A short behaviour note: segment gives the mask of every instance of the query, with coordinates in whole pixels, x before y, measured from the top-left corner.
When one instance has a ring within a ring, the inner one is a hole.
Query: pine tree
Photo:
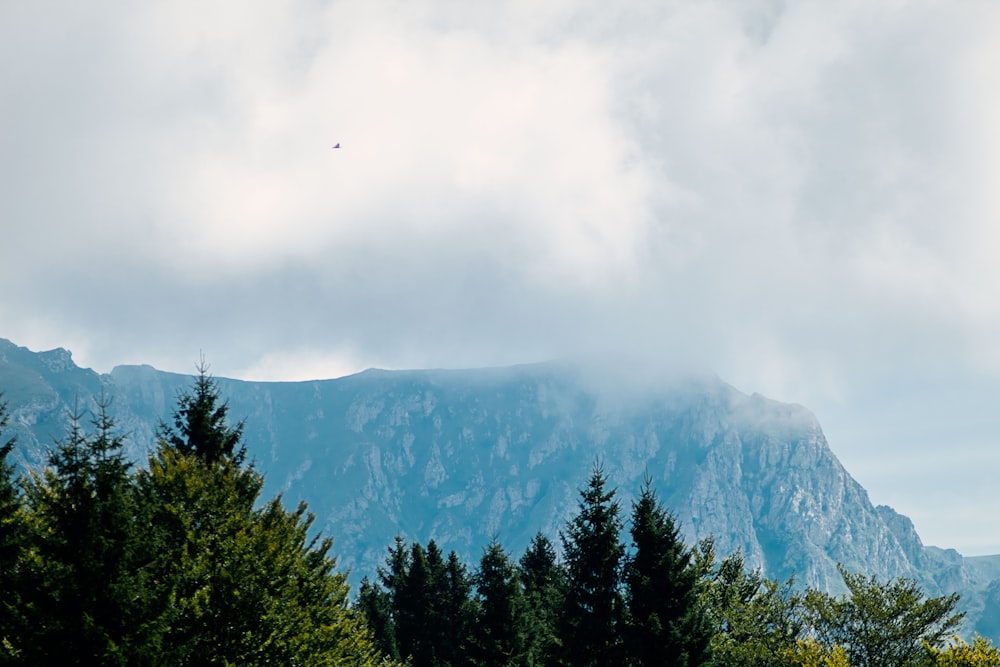
[[[438,653],[440,660],[439,664],[457,667],[466,663],[469,647],[471,630],[478,613],[477,603],[472,598],[472,578],[466,566],[453,549],[449,553],[442,572],[435,571],[436,586],[440,591],[442,602],[439,627],[442,631],[439,635],[440,649]]]
[[[622,527],[619,503],[615,500],[616,490],[605,490],[607,478],[601,467],[597,464],[585,489],[581,490],[580,511],[568,524],[562,538],[568,583],[561,625],[562,656],[566,664],[577,666],[622,664],[622,634],[624,627],[624,604],[621,585],[621,569],[625,549],[619,540]]]
[[[346,578],[335,570],[335,560],[328,555],[332,541],[308,536],[313,519],[303,503],[294,511],[286,511],[278,497],[256,508],[264,478],[243,460],[242,425],[230,428],[215,386],[202,370],[192,394],[181,395],[173,429],[162,429],[159,447],[140,477],[144,501],[156,510],[157,542],[164,546],[154,569],[170,593],[169,628],[163,639],[162,657],[167,664],[316,665],[373,665],[379,657],[362,616],[349,610]]]
[[[397,635],[401,656],[410,658],[414,667],[433,667],[438,664],[434,636],[437,629],[439,601],[435,591],[431,569],[425,548],[417,542],[413,542],[410,549],[408,568],[402,576],[401,585],[396,589],[394,598],[397,610]]]
[[[559,615],[563,606],[566,586],[566,572],[557,562],[555,547],[546,535],[539,532],[532,539],[519,562],[519,574],[523,586],[526,609],[527,654],[525,664],[533,667],[554,664],[559,653],[558,625]]]
[[[197,367],[198,373],[193,390],[179,395],[177,408],[172,416],[173,427],[161,422],[158,431],[160,439],[177,451],[184,454],[194,454],[204,461],[212,463],[231,458],[241,464],[246,453],[241,441],[244,425],[243,421],[232,427],[227,423],[228,403],[221,400],[216,382],[208,373],[208,367],[203,360]]]
[[[466,664],[471,624],[475,621],[475,606],[471,598],[471,581],[465,566],[453,551],[445,558],[435,541],[431,539],[426,548],[414,541],[408,548],[403,539],[398,536],[389,551],[385,567],[378,570],[381,587],[369,583],[357,601],[375,628],[376,639],[387,655],[409,660],[413,667],[433,667]]]
[[[4,433],[9,421],[7,405],[0,392],[0,597],[0,665],[13,658],[21,613],[20,591],[22,583],[21,575],[26,541],[25,519],[22,509],[23,498],[19,490],[14,466],[8,461],[15,444],[15,438],[6,439]]]
[[[363,586],[359,594],[358,605],[365,614],[374,633],[376,641],[384,655],[397,659],[406,658],[400,637],[400,631],[401,615],[401,607],[406,596],[403,592],[409,569],[409,551],[404,539],[397,535],[392,546],[388,550],[385,567],[380,566],[377,570],[378,581],[370,583],[368,589]],[[401,633],[406,634],[405,627]]]
[[[393,617],[392,601],[390,595],[375,582],[371,581],[368,577],[364,577],[360,583],[355,608],[363,614],[368,626],[372,632],[375,643],[381,654],[395,660],[399,660],[399,655],[395,632],[395,624]]]
[[[698,573],[694,566],[691,553],[684,544],[674,518],[660,503],[647,475],[639,499],[633,505],[631,528],[634,551],[625,568],[626,598],[629,617],[627,640],[630,662],[640,666],[667,666],[688,667],[707,663],[711,626],[700,602]]]
[[[473,627],[470,651],[474,664],[485,667],[501,667],[525,664],[527,635],[524,597],[517,568],[495,537],[484,551],[474,578],[478,611]]]
[[[170,627],[164,641],[163,655],[173,664],[190,664],[203,655],[214,655],[216,661],[248,661],[253,643],[243,637],[257,638],[264,632],[258,625],[261,616],[252,595],[246,592],[254,586],[245,573],[248,558],[253,558],[248,545],[254,525],[254,507],[263,485],[263,477],[249,466],[242,466],[242,422],[233,429],[227,423],[228,407],[220,398],[216,384],[202,362],[192,390],[179,395],[172,428],[161,422],[158,448],[150,458],[148,469],[139,475],[145,503],[155,512],[151,527],[156,540],[162,544],[161,558],[155,563],[160,579],[171,592]]]
[[[241,637],[245,656],[235,662],[241,664],[324,665],[371,665],[378,662],[379,657],[363,617],[348,608],[348,587],[345,575],[336,570],[336,560],[329,555],[332,539],[308,536],[314,517],[307,513],[305,503],[300,503],[295,511],[286,511],[277,497],[252,515],[245,559],[238,570],[243,575],[237,583],[246,609],[257,616],[256,623],[250,622],[251,633]]]
[[[93,423],[95,434],[87,436],[80,425],[81,412],[73,413],[69,433],[50,456],[49,465],[41,474],[34,474],[27,488],[27,507],[30,517],[31,557],[25,566],[36,585],[24,593],[25,622],[18,647],[23,664],[45,665],[100,664],[154,664],[158,658],[159,641],[163,631],[164,600],[146,567],[153,558],[152,546],[145,538],[145,528],[122,442],[108,413],[108,402],[101,399]]]

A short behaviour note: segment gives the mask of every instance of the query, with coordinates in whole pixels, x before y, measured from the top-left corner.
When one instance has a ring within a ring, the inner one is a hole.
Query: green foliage
[[[627,631],[627,652],[631,663],[638,666],[673,665],[684,667],[705,664],[709,658],[709,642],[712,632],[709,618],[699,596],[699,576],[690,551],[684,544],[674,518],[660,503],[647,475],[638,500],[633,504],[631,532],[635,552],[625,565],[626,599],[629,616]]]
[[[213,383],[203,372],[196,382],[194,394],[181,396],[174,426],[186,437],[164,438],[140,479],[144,500],[155,509],[154,522],[162,549],[157,568],[159,578],[170,587],[172,603],[168,613],[169,628],[163,640],[162,654],[170,664],[269,664],[296,665],[373,664],[378,656],[362,619],[348,609],[347,582],[328,553],[332,542],[307,536],[313,519],[303,503],[293,512],[285,511],[278,497],[255,509],[264,480],[258,472],[242,464],[241,427],[229,429]]]
[[[562,537],[564,557],[567,574],[567,586],[560,633],[564,663],[576,666],[617,664],[622,660],[622,638],[624,627],[624,603],[621,586],[621,570],[625,547],[619,542],[622,526],[619,503],[615,500],[616,490],[605,490],[607,478],[600,466],[596,464],[586,487],[580,493],[579,514],[568,523]]]
[[[826,647],[812,638],[798,639],[793,647],[788,651],[787,664],[793,667],[851,667],[847,654],[841,646]]]
[[[896,667],[920,664],[928,647],[935,649],[943,647],[961,622],[964,613],[954,613],[959,599],[958,594],[927,599],[914,581],[902,578],[885,583],[878,582],[875,578],[851,573],[841,566],[840,571],[849,592],[844,596],[835,598],[819,591],[809,590],[805,602],[809,621],[818,640],[828,646],[843,646],[853,667]]]
[[[399,653],[411,659],[415,667],[427,667],[439,664],[438,654],[440,650],[436,638],[442,618],[441,608],[442,596],[435,588],[434,574],[423,546],[415,541],[411,546],[406,570],[400,572],[398,578],[400,585],[392,591],[396,609],[396,632],[400,649]],[[433,554],[440,555],[433,541],[429,545]]]
[[[245,450],[241,442],[244,422],[240,422],[234,427],[230,427],[227,422],[228,404],[221,400],[216,383],[208,373],[207,365],[202,361],[198,367],[198,375],[192,392],[182,394],[178,399],[178,405],[172,419],[172,427],[161,421],[158,434],[161,440],[180,453],[193,454],[209,464],[232,457],[238,464],[243,461]]]
[[[16,440],[13,436],[5,441],[3,433],[9,424],[9,417],[8,406],[6,402],[3,398],[3,392],[0,392],[0,461],[3,461],[7,471],[12,474],[13,470],[6,461],[6,457],[12,452]]]
[[[705,576],[702,599],[715,629],[711,644],[713,665],[759,667],[783,664],[803,630],[801,596],[795,592],[791,581],[782,585],[763,576],[758,572],[747,572],[742,555],[738,552],[730,555],[715,566],[714,543],[708,540],[702,542],[697,558],[698,568]]]
[[[123,455],[123,437],[117,434],[105,401],[99,402],[90,436],[81,427],[82,412],[73,413],[70,431],[56,446],[44,471],[32,473],[20,495],[11,484],[5,458],[11,448],[0,448],[0,505],[0,521],[5,521],[0,556],[7,559],[0,573],[4,586],[0,663],[22,665],[355,665],[364,667],[390,664],[379,655],[362,616],[348,607],[348,586],[330,554],[331,540],[309,536],[312,519],[303,503],[294,511],[285,510],[279,497],[259,504],[262,476],[242,462],[241,427],[229,428],[212,381],[202,372],[193,394],[180,397],[174,430],[166,433],[146,470],[135,471]],[[8,552],[6,548],[15,533],[23,536],[23,543]],[[0,405],[0,431],[6,424],[6,409]]]
[[[377,647],[382,655],[398,660],[398,645],[396,640],[392,601],[388,593],[366,577],[361,580],[355,609],[363,615],[372,631]]]
[[[564,605],[566,586],[566,572],[557,562],[555,547],[545,534],[537,533],[532,539],[518,563],[526,609],[527,651],[525,657],[525,664],[531,666],[553,664],[561,648],[558,633],[559,614]]]
[[[443,592],[442,616],[438,636],[444,649],[439,653],[441,660],[439,664],[457,666],[466,662],[469,649],[471,629],[479,613],[477,604],[472,598],[473,580],[467,568],[455,552],[450,550],[438,588]]]
[[[472,631],[470,657],[476,665],[487,667],[500,667],[525,664],[526,659],[528,635],[525,598],[516,565],[495,538],[485,549],[474,578],[478,611]]]
[[[971,644],[964,641],[956,636],[946,648],[940,648],[925,644],[927,655],[923,664],[927,667],[1000,667],[1000,650],[988,640],[976,633]]]
[[[471,629],[477,615],[476,606],[471,597],[471,579],[464,565],[452,551],[446,561],[435,541],[431,539],[426,548],[414,541],[408,548],[402,537],[397,537],[386,561],[386,567],[379,570],[380,586],[367,581],[357,603],[375,632],[375,641],[388,656],[407,658],[414,667],[431,667],[465,664],[469,650]]]
[[[83,434],[80,412],[73,414],[70,432],[50,456],[49,467],[40,474],[34,474],[27,486],[26,507],[29,523],[30,549],[22,565],[25,576],[36,584],[22,590],[23,625],[15,644],[23,664],[121,664],[155,664],[163,628],[161,620],[164,597],[147,565],[155,558],[154,545],[145,540],[146,523],[130,474],[130,465],[122,453],[123,438],[114,432],[114,424],[107,412],[108,404],[102,400],[93,421],[94,435]]]
[[[857,635],[834,634],[830,628],[851,626],[858,609],[866,609],[873,631],[892,636],[911,627],[908,615],[890,616],[869,613],[889,601],[919,618],[934,621],[928,610],[950,610],[955,596],[923,602],[921,593],[905,582],[884,583],[844,574],[855,597],[839,601],[814,591],[798,592],[792,579],[782,584],[747,568],[739,551],[717,562],[711,538],[690,549],[683,544],[675,521],[657,499],[648,480],[632,509],[633,554],[628,559],[618,538],[621,526],[614,490],[607,490],[604,473],[597,467],[581,494],[580,511],[562,533],[565,563],[558,563],[554,547],[544,535],[536,535],[516,567],[496,540],[485,549],[474,578],[475,597],[469,601],[465,571],[452,552],[446,564],[434,540],[426,548],[397,539],[378,575],[382,586],[365,581],[357,604],[374,628],[384,654],[407,657],[416,665],[669,665],[846,667],[870,664],[932,665],[934,655],[943,660],[991,659],[981,643],[967,650],[958,645],[943,652],[935,632],[918,632],[921,662],[889,661],[877,663],[859,662]],[[961,615],[946,616],[935,628],[954,628]],[[822,600],[829,601],[832,611],[816,616]]]
[[[0,597],[0,661],[2,665],[15,649],[12,641],[18,629],[21,612],[22,564],[27,538],[22,502],[13,465],[8,460],[15,443],[14,438],[5,439],[4,430],[10,421],[7,406],[0,392]]]
[[[310,535],[313,520],[304,503],[289,512],[279,498],[261,501],[262,475],[243,460],[242,427],[227,424],[227,407],[202,363],[191,393],[180,395],[171,426],[161,425],[159,445],[144,470],[134,470],[123,454],[123,444],[102,398],[86,434],[78,410],[64,439],[57,442],[45,469],[18,480],[8,460],[14,441],[2,437],[9,419],[5,403],[0,405],[0,665],[392,665],[404,657],[412,667],[595,665],[867,667],[1000,666],[1000,651],[978,635],[970,644],[952,637],[963,616],[955,612],[958,595],[927,599],[912,580],[899,579],[885,583],[840,569],[849,593],[837,598],[812,589],[804,593],[748,570],[739,552],[717,561],[711,539],[691,550],[683,544],[675,519],[660,503],[647,477],[631,514],[632,552],[626,558],[619,504],[599,464],[580,493],[579,511],[561,534],[564,559],[559,563],[553,543],[539,532],[516,563],[496,539],[485,548],[473,576],[452,550],[447,556],[433,539],[426,546],[397,539],[376,582],[364,579],[354,609],[348,603],[348,587],[332,556],[330,539]]]

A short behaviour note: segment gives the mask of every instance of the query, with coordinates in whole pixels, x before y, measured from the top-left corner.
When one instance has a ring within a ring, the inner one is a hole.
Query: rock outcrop
[[[774,577],[838,592],[842,586],[836,563],[884,578],[904,576],[918,580],[931,594],[960,590],[973,611],[999,608],[994,561],[966,559],[955,552],[924,547],[909,520],[887,507],[876,507],[833,454],[815,417],[805,408],[742,393],[713,376],[676,376],[630,383],[627,371],[606,375],[581,365],[549,363],[506,368],[459,371],[369,371],[336,380],[295,383],[267,383],[217,379],[234,419],[246,419],[245,440],[251,460],[266,477],[265,494],[282,493],[288,505],[306,499],[322,532],[333,536],[341,565],[351,568],[354,581],[376,570],[396,534],[423,542],[431,538],[473,563],[494,535],[513,553],[520,553],[539,529],[554,538],[577,507],[578,490],[595,464],[601,464],[619,491],[625,516],[645,474],[651,478],[665,504],[675,512],[690,542],[713,535],[720,553],[741,549],[749,564]],[[140,366],[120,367],[103,376],[75,366],[66,350],[34,353],[0,339],[0,388],[10,405],[22,464],[42,465],[46,444],[64,433],[73,404],[90,406],[102,392],[140,465],[154,445],[156,424],[169,416],[179,392],[191,385],[191,378]]]

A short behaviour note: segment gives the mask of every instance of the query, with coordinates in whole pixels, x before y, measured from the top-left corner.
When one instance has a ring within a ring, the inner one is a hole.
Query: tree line
[[[8,459],[15,442],[0,441],[0,665],[377,665],[383,663],[363,617],[351,610],[346,576],[337,571],[329,539],[310,535],[313,518],[303,504],[292,510],[284,509],[280,497],[261,502],[262,475],[245,461],[241,423],[231,427],[215,384],[203,366],[191,390],[180,396],[171,422],[160,424],[156,448],[143,468],[133,466],[126,458],[106,400],[99,399],[87,431],[82,410],[72,414],[68,435],[54,445],[44,469],[17,476]],[[10,417],[0,401],[0,436]]]
[[[669,665],[846,667],[1000,665],[1000,651],[978,635],[968,643],[955,637],[961,622],[957,594],[929,599],[911,579],[881,581],[840,568],[848,593],[838,596],[770,579],[747,567],[739,552],[718,559],[712,539],[686,546],[675,517],[662,505],[648,477],[627,516],[599,463],[580,492],[578,510],[554,540],[539,532],[517,559],[495,537],[472,567],[431,540],[425,544],[396,537],[374,579],[365,578],[351,601],[345,574],[337,570],[330,538],[315,535],[305,503],[287,510],[279,497],[261,500],[262,477],[246,459],[241,422],[230,426],[227,406],[203,365],[190,391],[181,394],[170,422],[159,425],[156,447],[143,468],[130,464],[104,398],[98,400],[86,430],[83,410],[73,413],[68,434],[54,445],[44,469],[18,475],[8,460],[15,443],[3,437],[10,416],[0,399],[0,665],[408,665],[415,667]]]
[[[958,594],[928,599],[914,581],[903,578],[884,582],[839,568],[848,592],[842,596],[796,587],[793,579],[782,584],[748,568],[739,552],[718,560],[711,538],[686,547],[675,518],[660,502],[648,476],[628,516],[628,544],[621,539],[626,527],[622,507],[599,464],[580,493],[578,511],[559,534],[561,553],[547,536],[538,532],[519,559],[511,556],[495,538],[484,550],[478,564],[470,570],[452,551],[446,558],[433,539],[424,545],[397,538],[375,580],[362,580],[356,605],[366,615],[383,655],[408,659],[413,667],[543,665],[594,667],[611,665],[745,667],[928,667],[936,665],[1000,665],[1000,651],[979,635],[968,644],[956,636],[964,614],[957,612]]]

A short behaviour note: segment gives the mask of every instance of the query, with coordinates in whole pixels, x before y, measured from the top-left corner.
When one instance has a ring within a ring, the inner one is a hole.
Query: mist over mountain
[[[305,499],[316,516],[316,527],[332,537],[340,566],[351,569],[354,582],[376,571],[395,535],[424,542],[433,537],[445,550],[455,549],[467,564],[475,561],[493,536],[518,555],[539,529],[554,538],[577,507],[578,490],[597,461],[605,468],[626,512],[645,474],[680,521],[689,542],[713,535],[720,553],[741,549],[750,563],[770,576],[837,592],[841,585],[836,564],[884,578],[903,576],[917,580],[930,595],[959,591],[973,626],[993,635],[1000,626],[1000,557],[966,558],[954,551],[924,546],[909,519],[884,506],[876,507],[831,451],[816,417],[804,407],[742,393],[712,375],[678,372],[666,375],[565,362],[488,369],[393,371],[370,370],[340,379],[290,383],[216,379],[234,420],[244,419],[248,457],[265,476],[265,498],[282,493],[287,506]],[[98,396],[111,400],[110,412],[127,439],[129,455],[141,466],[154,446],[156,425],[170,416],[179,393],[192,385],[191,376],[161,372],[149,366],[120,366],[103,375],[77,367],[64,349],[36,353],[0,338],[0,389],[9,405],[12,433],[19,439],[14,461],[26,467],[41,468],[52,440],[65,436],[71,413],[92,408]]]

